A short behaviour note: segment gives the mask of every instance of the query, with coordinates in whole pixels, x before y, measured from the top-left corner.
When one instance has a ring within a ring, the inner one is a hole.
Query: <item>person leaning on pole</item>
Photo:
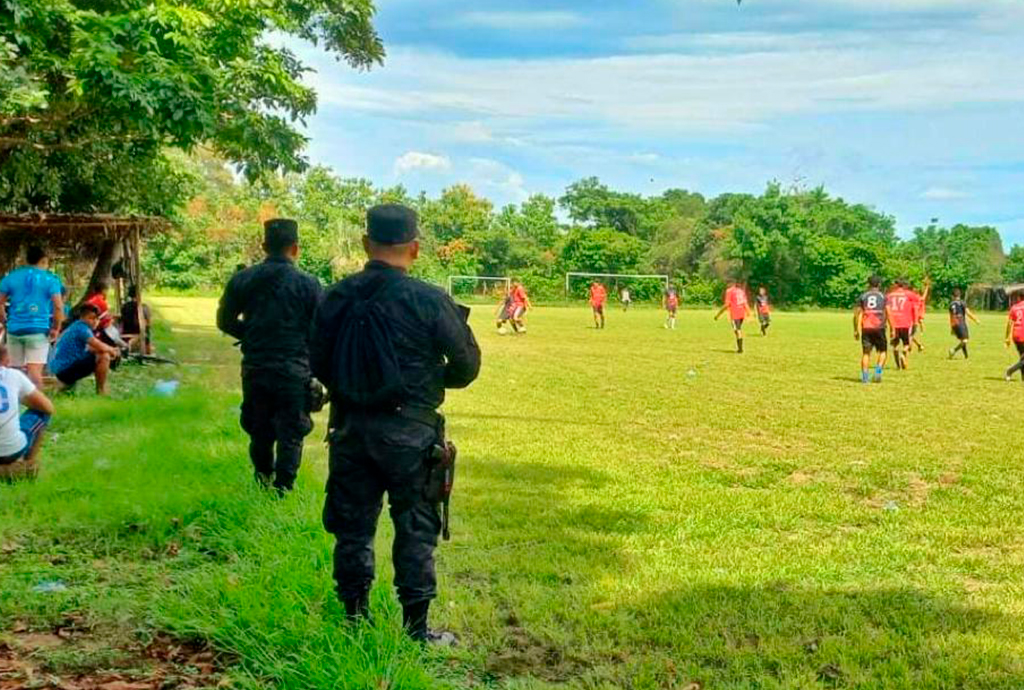
[[[433,552],[443,527],[447,536],[447,499],[454,471],[454,447],[445,441],[444,418],[437,412],[448,388],[464,388],[476,379],[480,366],[480,349],[467,323],[468,309],[458,306],[444,291],[407,275],[419,254],[417,216],[413,210],[395,204],[370,208],[363,243],[369,260],[364,269],[329,288],[314,320],[311,347],[312,373],[328,387],[331,403],[329,474],[323,520],[326,530],[335,536],[334,570],[337,592],[350,621],[369,617],[369,596],[374,576],[373,542],[385,492],[395,530],[393,549],[394,580],[403,612],[403,625],[414,641],[453,644],[453,635],[429,630],[428,609],[437,592]]]

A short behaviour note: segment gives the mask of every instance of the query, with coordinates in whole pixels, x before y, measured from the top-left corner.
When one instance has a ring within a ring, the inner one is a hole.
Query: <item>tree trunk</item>
[[[122,253],[122,243],[114,240],[104,240],[100,250],[99,255],[88,284],[87,294],[93,293],[100,284],[105,284],[109,287],[112,279],[111,272],[114,265],[121,259]]]

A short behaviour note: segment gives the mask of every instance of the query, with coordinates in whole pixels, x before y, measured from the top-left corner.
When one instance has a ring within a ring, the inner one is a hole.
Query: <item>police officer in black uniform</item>
[[[419,253],[417,218],[413,210],[397,205],[382,205],[369,210],[364,246],[370,260],[362,271],[329,288],[317,314],[311,344],[312,372],[330,389],[332,404],[329,477],[323,518],[326,530],[335,535],[334,572],[338,594],[350,619],[366,616],[374,571],[373,541],[385,491],[388,495],[391,518],[395,527],[393,558],[396,586],[406,629],[413,639],[423,642],[448,642],[452,636],[431,632],[427,625],[428,609],[437,592],[433,554],[442,524],[438,506],[424,497],[431,454],[443,441],[443,418],[435,411],[443,403],[446,388],[464,388],[477,378],[480,366],[480,351],[466,320],[469,311],[457,306],[444,291],[406,275]],[[336,390],[337,344],[340,324],[352,305],[372,299],[378,300],[401,376],[401,398],[397,405],[384,410],[345,409]],[[373,297],[384,286],[387,292]]]
[[[272,486],[282,495],[292,489],[300,464],[304,437],[311,432],[310,403],[309,326],[322,295],[318,280],[293,265],[299,254],[297,222],[286,219],[275,219],[265,222],[265,261],[235,273],[223,294],[217,316],[218,329],[240,341],[242,353],[242,379],[243,395],[241,425],[250,437],[250,455],[258,482],[264,486]]]

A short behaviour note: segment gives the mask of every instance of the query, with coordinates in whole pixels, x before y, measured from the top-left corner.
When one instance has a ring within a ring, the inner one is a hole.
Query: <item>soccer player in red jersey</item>
[[[1016,372],[1020,372],[1024,382],[1024,291],[1018,291],[1012,296],[1013,304],[1009,312],[1006,330],[1006,346],[1009,347],[1014,344],[1020,357],[1019,361],[1008,369],[1006,373],[1006,380],[1010,381]]]
[[[678,292],[675,286],[670,285],[665,292],[663,299],[663,305],[667,312],[667,317],[664,328],[668,329],[675,329],[677,313],[680,301]]]
[[[592,308],[595,325],[595,328],[602,329],[605,327],[605,306],[607,299],[607,293],[606,289],[601,283],[594,281],[590,288],[590,304]]]
[[[512,295],[513,302],[512,319],[513,326],[517,333],[525,333],[526,329],[524,317],[526,313],[532,306],[525,288],[522,283],[517,281],[513,284]]]
[[[911,330],[914,324],[915,313],[914,302],[906,280],[897,280],[896,287],[887,294],[887,306],[890,316],[890,327],[891,343],[894,349],[894,356],[899,369],[909,369],[909,358],[911,350]]]
[[[724,297],[724,304],[715,317],[717,321],[728,309],[736,340],[738,353],[743,353],[743,324],[750,311],[746,292],[742,284],[737,281],[731,281]]]
[[[924,347],[918,335],[925,331],[924,320],[928,299],[930,294],[931,284],[930,279],[926,278],[924,282],[924,290],[922,294],[917,293],[911,289],[910,293],[914,303],[914,324],[911,331],[911,338],[912,342],[917,348],[919,352],[924,352]]]
[[[887,358],[888,344],[886,338],[886,326],[892,324],[886,297],[881,291],[881,279],[876,275],[869,279],[868,290],[860,297],[854,313],[854,322],[855,338],[862,343],[861,379],[864,384],[869,383],[870,356],[873,350],[879,353],[874,372],[874,381],[880,383]]]

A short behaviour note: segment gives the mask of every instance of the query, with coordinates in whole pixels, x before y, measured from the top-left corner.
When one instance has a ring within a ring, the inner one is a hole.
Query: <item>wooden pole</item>
[[[135,295],[135,300],[137,312],[137,323],[139,324],[140,354],[149,354],[150,348],[149,337],[147,333],[147,324],[144,317],[143,298],[143,279],[141,269],[141,240],[139,226],[134,226],[131,232],[130,239],[131,248],[130,271],[134,277]]]

